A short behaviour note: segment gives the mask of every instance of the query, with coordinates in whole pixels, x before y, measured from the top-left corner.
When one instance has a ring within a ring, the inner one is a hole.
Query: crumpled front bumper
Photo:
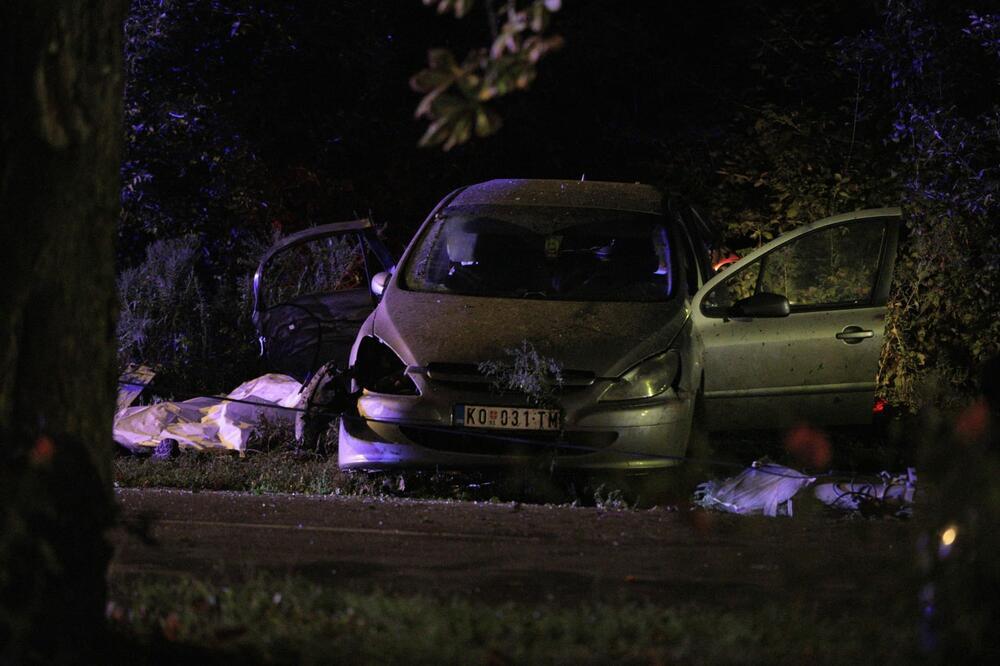
[[[346,416],[341,420],[338,447],[340,468],[373,470],[406,467],[459,468],[522,465],[540,461],[568,469],[640,470],[669,467],[678,464],[686,452],[693,414],[693,396],[670,391],[665,397],[643,400],[603,403],[580,395],[563,401],[564,429],[560,436],[512,431],[470,429],[454,424],[452,415],[456,404],[511,404],[500,395],[436,392],[433,401],[417,396],[400,396],[366,393],[358,401],[358,416]]]

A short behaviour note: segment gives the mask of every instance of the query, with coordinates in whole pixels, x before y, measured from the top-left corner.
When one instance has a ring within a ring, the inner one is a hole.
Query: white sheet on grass
[[[815,497],[830,507],[850,512],[879,509],[886,513],[893,513],[898,516],[909,516],[912,512],[912,506],[916,490],[917,476],[915,468],[910,467],[905,474],[894,476],[885,471],[881,472],[877,480],[851,480],[833,481],[816,485],[813,490]]]
[[[252,431],[263,416],[272,421],[294,422],[295,411],[279,407],[296,407],[300,399],[301,384],[293,378],[278,374],[267,374],[243,383],[224,397],[200,397],[180,402],[162,402],[146,406],[124,407],[116,413],[114,424],[114,440],[132,450],[147,447],[155,448],[163,439],[175,439],[181,447],[204,449],[216,448],[243,451]],[[262,404],[250,404],[227,401],[226,398]]]
[[[758,461],[737,476],[727,479],[710,481],[699,485],[694,494],[694,503],[704,507],[739,514],[762,514],[768,516],[793,515],[793,498],[800,489],[814,484],[816,478],[787,467],[763,461]],[[832,508],[850,512],[858,512],[864,509],[879,510],[885,515],[910,516],[916,486],[917,476],[914,468],[908,468],[907,474],[894,476],[884,471],[874,480],[829,480],[814,487],[814,497]]]
[[[695,503],[701,506],[739,514],[762,514],[766,516],[792,515],[792,497],[803,487],[812,484],[816,479],[790,468],[775,464],[758,461],[735,477],[719,481],[710,481],[699,485],[695,493]]]

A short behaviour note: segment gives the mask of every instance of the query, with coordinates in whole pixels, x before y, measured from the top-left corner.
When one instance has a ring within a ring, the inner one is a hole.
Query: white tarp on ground
[[[853,512],[863,512],[872,508],[883,508],[899,516],[908,516],[911,511],[911,506],[914,500],[917,478],[915,468],[908,468],[907,474],[894,476],[885,471],[881,472],[877,481],[872,480],[868,481],[858,480],[831,482],[819,484],[814,488],[814,495],[823,503],[833,508]]]
[[[252,432],[262,417],[272,421],[294,422],[295,412],[281,407],[297,407],[301,397],[301,384],[293,378],[278,374],[267,374],[244,383],[224,397],[200,397],[180,402],[162,402],[145,406],[125,407],[116,412],[114,424],[114,440],[130,450],[154,448],[166,439],[176,440],[179,446],[200,449],[225,449],[243,451]],[[230,401],[241,400],[257,404]]]
[[[791,498],[803,487],[812,484],[816,479],[790,468],[771,463],[755,462],[752,466],[735,477],[720,481],[710,481],[700,485],[695,492],[695,502],[701,506],[739,514],[762,513],[767,516],[792,515]]]
[[[698,486],[694,495],[694,502],[703,507],[739,514],[762,514],[768,516],[793,515],[792,498],[803,488],[814,484],[817,479],[790,468],[768,462],[758,461],[734,478],[706,482]],[[910,515],[917,479],[914,468],[909,468],[905,475],[893,476],[883,471],[876,481],[827,481],[814,487],[814,497],[832,508],[850,512],[869,512],[901,517]]]

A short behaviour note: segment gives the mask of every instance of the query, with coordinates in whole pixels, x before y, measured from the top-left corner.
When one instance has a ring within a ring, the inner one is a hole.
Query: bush
[[[119,361],[122,366],[134,361],[151,363],[169,368],[187,363],[193,349],[206,347],[208,335],[205,318],[207,306],[200,283],[194,271],[198,248],[196,238],[188,236],[180,239],[156,241],[147,247],[146,261],[138,266],[122,271],[118,279],[118,286],[121,308],[117,329]]]
[[[982,16],[947,3],[911,2],[887,4],[885,29],[866,35],[854,44],[870,68],[881,73],[882,98],[894,120],[888,143],[897,151],[904,217],[909,233],[899,258],[889,308],[880,379],[882,392],[895,402],[915,408],[936,402],[938,396],[960,401],[979,390],[977,379],[986,361],[1000,352],[1000,320],[994,311],[1000,286],[1000,236],[995,225],[1000,211],[1000,169],[996,168],[1000,145],[1000,95],[996,86],[982,85],[987,78],[1000,78],[1000,15]],[[924,393],[920,387],[934,385],[944,388]]]
[[[248,265],[242,274],[208,280],[201,277],[200,262],[202,255],[198,239],[192,235],[179,238],[155,241],[148,246],[145,262],[121,272],[117,281],[121,307],[117,329],[119,365],[123,368],[132,362],[155,366],[159,372],[156,383],[180,395],[228,389],[256,372],[256,352],[250,316],[252,309],[251,273]],[[262,247],[247,247],[243,264],[255,262]]]

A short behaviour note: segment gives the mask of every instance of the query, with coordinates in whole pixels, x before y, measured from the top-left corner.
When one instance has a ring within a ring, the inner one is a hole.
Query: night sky
[[[498,101],[505,127],[496,135],[449,151],[416,147],[427,121],[413,118],[420,95],[410,90],[408,79],[426,64],[427,49],[444,45],[461,58],[469,49],[489,44],[489,30],[481,9],[459,21],[414,1],[389,3],[213,3],[171,14],[178,26],[160,41],[170,49],[133,67],[130,89],[169,107],[172,95],[206,101],[209,122],[238,134],[254,153],[275,193],[259,223],[271,215],[286,230],[369,214],[389,226],[390,236],[403,243],[438,199],[456,187],[494,177],[579,178],[651,182],[677,194],[692,194],[684,175],[695,178],[695,189],[706,186],[725,155],[719,152],[720,137],[738,134],[762,100],[792,108],[802,105],[834,109],[855,92],[857,77],[830,57],[837,39],[857,33],[877,20],[877,12],[865,3],[750,3],[734,0],[664,2],[588,0],[564,3],[550,30],[565,37],[566,47],[542,60],[533,88]],[[162,150],[139,141],[129,155],[158,175],[164,199],[184,191]],[[850,114],[844,114],[842,132],[850,133]],[[193,167],[190,177],[205,179]]]

